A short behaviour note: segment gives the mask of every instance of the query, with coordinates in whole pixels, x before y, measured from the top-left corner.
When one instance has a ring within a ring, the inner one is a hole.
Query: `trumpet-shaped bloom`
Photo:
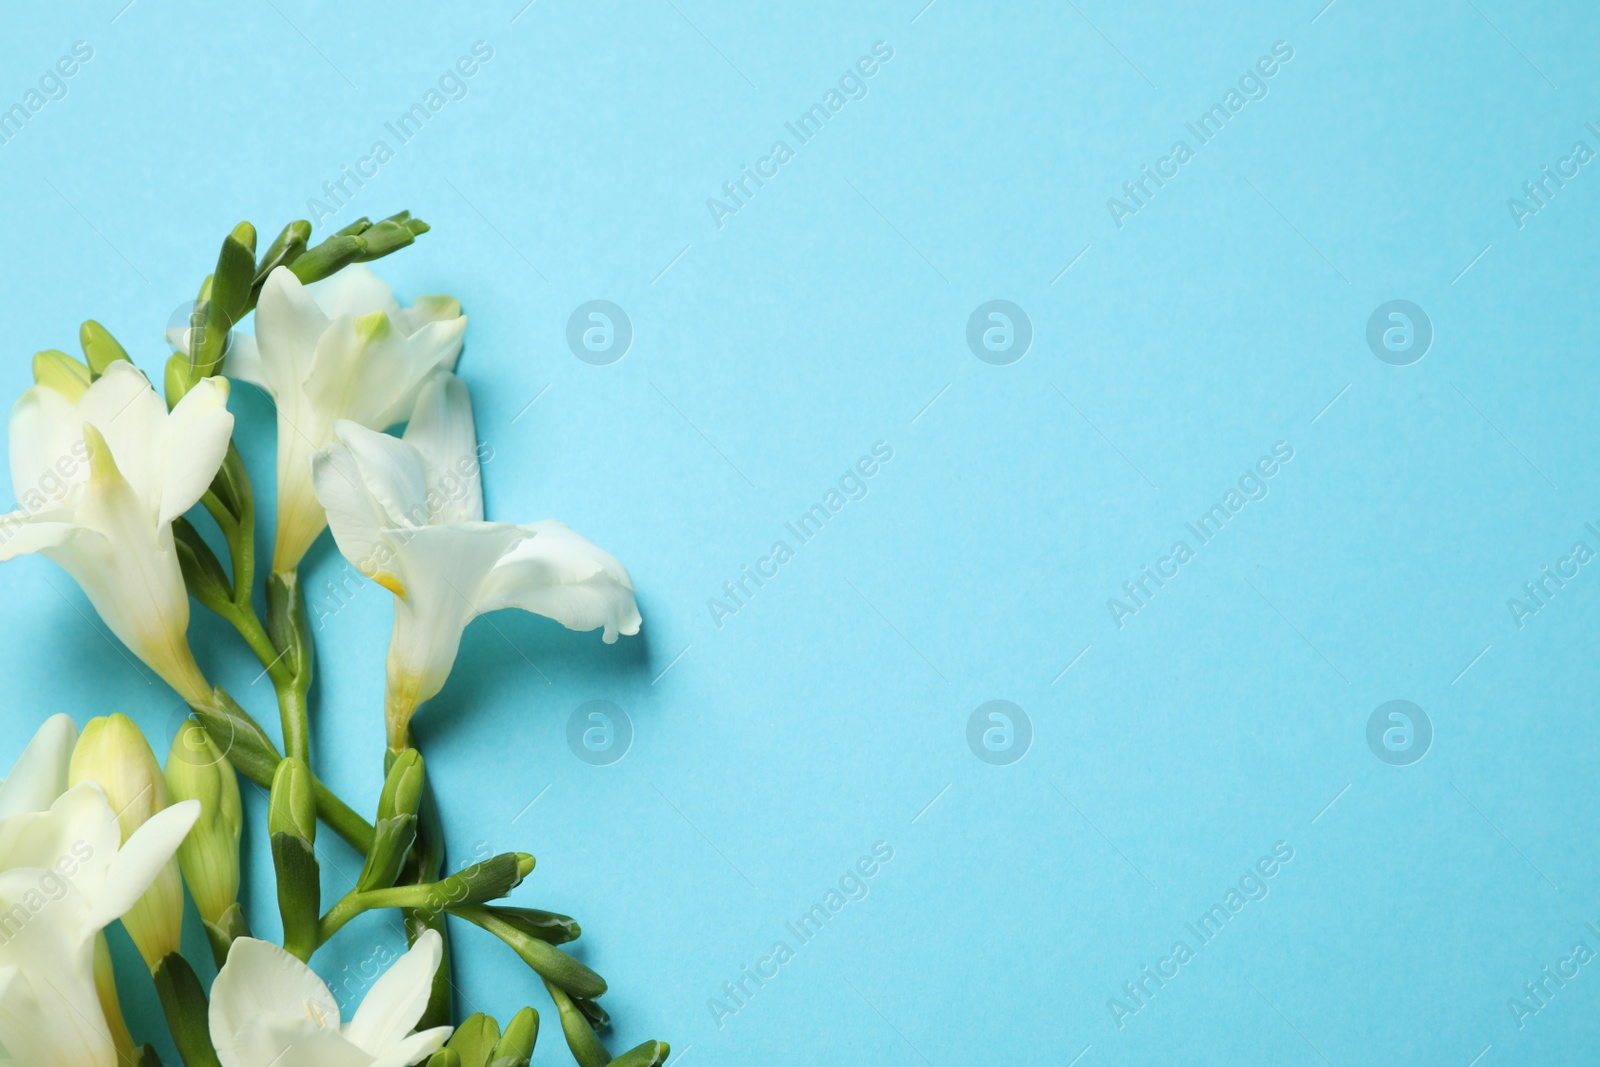
[[[0,1050],[0,1064],[34,1067],[115,1067],[117,1057],[112,1032],[121,1020],[107,1020],[96,985],[95,962],[99,931],[130,909],[166,866],[198,815],[199,804],[189,800],[158,812],[123,841],[117,817],[99,784],[86,782],[67,788],[69,763],[77,733],[71,719],[57,714],[42,726],[0,789]]]
[[[428,929],[417,939],[416,944],[373,984],[351,1021],[342,1024],[339,1006],[332,993],[308,966],[279,946],[248,937],[235,940],[210,992],[209,1030],[222,1067],[408,1067],[438,1050],[452,1033],[449,1026],[411,1033],[425,1010],[443,950],[440,934]]]
[[[441,690],[456,657],[464,627],[476,615],[512,606],[549,617],[576,631],[603,628],[605,642],[637,633],[641,622],[628,572],[617,560],[560,522],[546,521],[525,525],[484,521],[480,471],[470,400],[465,384],[453,374],[440,374],[424,387],[402,440],[345,421],[336,427],[337,443],[317,454],[314,461],[315,487],[342,553],[355,567],[396,594],[395,621],[388,654],[386,699],[391,745],[404,748],[405,729],[415,708]]]
[[[277,268],[265,282],[255,313],[256,336],[236,335],[224,364],[225,373],[267,389],[278,409],[278,510],[273,569],[281,573],[293,570],[328,522],[312,488],[311,456],[334,441],[334,424],[343,419],[380,431],[407,418],[425,381],[438,371],[453,369],[461,349],[466,320],[456,300],[443,296],[423,296],[410,308],[400,308],[388,286],[363,265],[355,263],[325,280],[304,287],[288,268]]]
[[[234,419],[226,409],[228,382],[220,377],[204,379],[169,412],[144,375],[127,361],[116,361],[96,382],[57,377],[28,389],[13,407],[10,423],[10,468],[20,509],[0,518],[0,561],[36,551],[60,564],[81,586],[105,623],[127,646],[192,704],[210,693],[187,643],[189,604],[170,524],[203,496],[225,457]]]

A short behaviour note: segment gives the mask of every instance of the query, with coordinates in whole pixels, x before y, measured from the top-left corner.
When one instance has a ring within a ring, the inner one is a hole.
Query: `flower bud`
[[[532,1007],[523,1007],[507,1024],[488,1062],[487,1067],[528,1067],[537,1039],[539,1028],[539,1016]]]
[[[85,355],[92,378],[100,377],[111,363],[119,361],[131,361],[123,348],[104,326],[94,320],[88,320],[80,327],[80,345]]]
[[[285,758],[278,766],[271,786],[268,817],[269,833],[276,835],[282,833],[304,841],[309,844],[314,842],[316,830],[316,802],[310,771],[299,759]]]
[[[178,851],[178,862],[216,953],[224,959],[233,939],[248,933],[237,900],[240,879],[239,850],[242,827],[241,797],[234,767],[195,720],[190,719],[179,728],[173,742],[164,772],[171,800],[195,799],[201,803],[201,815]]]
[[[135,1047],[121,1010],[109,948],[104,932],[95,934],[93,973],[97,997],[120,1062],[125,1061],[132,1062],[136,1060]]]
[[[387,888],[394,884],[416,838],[417,813],[425,782],[425,770],[422,758],[417,750],[408,748],[395,757],[380,795],[373,841],[357,884],[359,891]]]
[[[281,761],[273,779],[269,800],[268,825],[278,887],[278,900],[284,935],[284,948],[303,961],[309,960],[319,941],[320,878],[319,866],[313,850],[316,825],[316,805],[313,780],[309,768],[299,759],[288,757]]]
[[[170,805],[165,777],[141,731],[126,715],[116,714],[91,720],[82,730],[69,764],[69,785],[90,781],[100,784],[118,820],[123,844],[147,820]],[[177,860],[169,860],[140,900],[123,917],[123,923],[152,972],[166,955],[179,951],[183,905],[182,884]]]
[[[495,1019],[482,1013],[477,1013],[464,1020],[457,1028],[449,1040],[447,1047],[458,1054],[461,1060],[461,1067],[487,1067],[500,1034],[499,1027]]]
[[[611,1060],[611,1067],[657,1067],[664,1064],[670,1053],[670,1046],[664,1042],[651,1040],[643,1043],[623,1053]]]
[[[380,795],[377,815],[379,819],[391,818],[401,815],[415,815],[419,807],[425,781],[424,764],[420,754],[415,748],[408,748],[398,755],[389,771]]]
[[[86,392],[91,382],[91,372],[88,365],[65,353],[57,350],[47,350],[36,353],[33,360],[32,368],[36,384],[50,389],[71,401],[76,401]]]

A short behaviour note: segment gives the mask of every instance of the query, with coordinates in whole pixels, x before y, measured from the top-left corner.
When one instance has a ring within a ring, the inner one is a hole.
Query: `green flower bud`
[[[298,220],[287,225],[262,256],[257,268],[254,284],[258,289],[274,268],[290,264],[306,250],[312,231],[311,224],[304,220]]]
[[[109,948],[104,933],[95,934],[93,974],[97,997],[120,1061],[135,1059],[134,1044],[121,1010]]]
[[[506,896],[530,873],[534,866],[534,857],[524,853],[504,853],[474,864],[436,883],[439,909],[480,904]]]
[[[670,1052],[670,1047],[667,1043],[658,1041],[647,1041],[619,1055],[611,1061],[609,1067],[658,1067],[665,1062]]]
[[[93,719],[83,729],[69,762],[69,783],[73,786],[89,780],[100,784],[118,820],[123,843],[152,816],[166,808],[170,802],[165,778],[149,745],[137,726],[123,714]],[[183,903],[182,884],[177,861],[170,859],[147,891],[123,918],[123,923],[152,972],[165,956],[179,950]]]
[[[201,803],[201,815],[178,851],[179,866],[217,954],[224,959],[233,939],[247,933],[237,901],[240,877],[239,850],[242,827],[241,796],[234,768],[196,721],[190,719],[181,726],[175,735],[166,766],[165,777],[172,800],[196,799]]]
[[[446,1047],[433,1054],[426,1063],[426,1067],[462,1067],[462,1062],[459,1053],[452,1049]]]
[[[316,800],[310,771],[300,760],[290,757],[282,760],[275,773],[271,788],[268,817],[268,829],[271,834],[284,834],[313,844],[316,832]]]
[[[99,378],[112,363],[118,361],[130,361],[127,353],[105,327],[93,320],[88,320],[80,327],[80,345],[85,355],[92,378]]]
[[[425,770],[422,757],[417,750],[408,748],[396,758],[388,773],[380,796],[377,814],[379,819],[392,818],[399,815],[415,815],[418,810],[425,782]]]
[[[86,392],[91,382],[90,369],[86,364],[63,352],[56,350],[46,350],[35,354],[32,367],[35,380],[38,385],[51,389],[71,401],[75,401]]]
[[[547,980],[543,983],[557,1007],[562,1030],[570,1051],[578,1067],[605,1067],[612,1061],[609,1053],[599,1041],[585,1016],[576,1008],[571,999],[562,987]]]
[[[194,384],[188,357],[185,353],[179,352],[169,357],[164,373],[164,395],[169,408],[175,407]]]
[[[494,1048],[486,1067],[528,1067],[537,1040],[540,1019],[537,1012],[532,1007],[524,1007],[509,1021]]]
[[[606,993],[607,984],[601,976],[575,957],[524,931],[498,914],[501,909],[481,907],[452,907],[452,913],[497,936],[516,952],[528,966],[549,983],[553,983],[577,997],[592,1000]]]
[[[416,815],[425,783],[425,767],[419,751],[408,748],[395,757],[380,795],[373,843],[356,886],[360,891],[387,888],[394,884],[416,837]]]
[[[274,776],[269,799],[268,825],[278,887],[278,899],[284,934],[284,948],[303,961],[309,960],[319,941],[320,883],[319,866],[313,850],[316,825],[316,804],[311,773],[302,761],[289,756],[281,761]]]
[[[460,1055],[461,1067],[486,1067],[500,1035],[500,1029],[494,1018],[478,1012],[464,1020],[456,1029],[446,1047]]]

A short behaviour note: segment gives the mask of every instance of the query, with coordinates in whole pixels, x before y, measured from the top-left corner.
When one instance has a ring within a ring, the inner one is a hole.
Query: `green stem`
[[[318,814],[322,821],[364,856],[371,850],[375,829],[359,814],[351,808],[318,779],[313,779]]]
[[[286,753],[309,763],[309,750],[308,695],[297,684],[276,687]]]

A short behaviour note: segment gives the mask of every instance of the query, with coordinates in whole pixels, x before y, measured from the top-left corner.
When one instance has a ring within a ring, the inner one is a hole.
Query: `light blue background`
[[[1494,0],[1120,5],[903,1],[771,6],[688,0],[501,0],[473,9],[275,0],[228,6],[109,0],[14,10],[0,46],[0,103],[10,105],[78,39],[95,57],[1,152],[3,392],[21,391],[36,348],[72,348],[80,320],[96,316],[159,373],[163,330],[240,217],[272,234],[377,139],[480,39],[495,56],[328,224],[412,208],[436,229],[380,268],[402,294],[455,293],[472,319],[461,370],[474,392],[491,518],[567,520],[631,567],[646,629],[618,646],[509,613],[471,627],[453,681],[418,721],[458,864],[482,849],[528,849],[540,863],[515,900],[579,916],[582,955],[612,982],[613,1051],[659,1036],[690,1064],[1269,1063],[1579,1063],[1600,1035],[1600,963],[1587,966],[1519,1029],[1506,1002],[1600,923],[1594,655],[1600,577],[1590,565],[1519,630],[1506,601],[1600,522],[1595,445],[1596,167],[1588,166],[1520,230],[1505,203],[1600,121],[1592,9]],[[58,569],[34,558],[4,566],[5,753],[51,712],[131,714],[165,746],[177,703],[85,626],[86,601]],[[391,598],[369,584],[321,633],[314,750],[336,789],[369,809],[380,781],[381,686]],[[1279,840],[1295,855],[1219,937],[1119,1030],[1107,1004]],[[1295,457],[1139,614],[1117,628],[1106,604],[1279,440]],[[719,629],[706,605],[879,440],[895,455],[820,535]],[[1279,41],[1295,51],[1267,88],[1120,230],[1105,206]],[[721,229],[705,205],[880,40],[893,61]],[[895,855],[809,945],[719,1028],[708,1005],[879,840]],[[568,1060],[533,976],[492,938],[459,929],[460,1008],[502,1015],[533,1002],[547,1018],[538,1063]],[[585,766],[565,746],[567,715],[592,698],[626,708],[637,736],[620,764]],[[1033,722],[1032,750],[1010,767],[980,763],[964,740],[969,714],[991,698],[1016,701]],[[625,307],[636,337],[620,363],[590,367],[565,347],[568,314],[594,297]],[[193,638],[206,669],[269,723],[272,697],[230,632],[196,608]],[[1395,297],[1426,308],[1436,337],[1420,363],[1394,368],[1367,349],[1367,315]],[[963,336],[972,309],[997,297],[1024,307],[1036,337],[1014,366],[980,363]],[[1390,767],[1365,742],[1372,709],[1399,697],[1425,708],[1436,734],[1421,763]],[[317,961],[350,1004],[356,967],[394,950],[392,923],[352,925]],[[271,498],[271,407],[246,386],[233,401],[260,497]],[[151,1034],[156,1002],[124,944],[125,997],[138,1034]],[[248,858],[257,930],[277,930],[260,838]],[[322,849],[329,897],[348,886],[359,860],[331,837]],[[343,565],[325,537],[306,570],[313,603]]]

